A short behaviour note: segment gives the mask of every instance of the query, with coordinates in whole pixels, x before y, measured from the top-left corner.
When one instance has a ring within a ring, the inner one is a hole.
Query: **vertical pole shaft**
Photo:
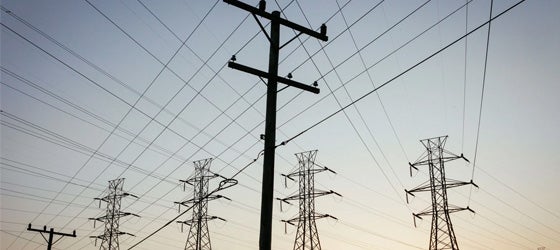
[[[263,172],[260,227],[259,250],[271,250],[272,223],[273,203],[274,174],[275,154],[275,138],[276,122],[277,88],[278,63],[279,53],[280,27],[279,19],[281,12],[273,11],[271,21],[269,65],[269,75],[267,87],[267,104],[266,111],[265,134]]]
[[[48,243],[47,250],[51,250],[52,249],[53,239],[54,229],[52,228],[50,228],[49,234],[49,238]]]

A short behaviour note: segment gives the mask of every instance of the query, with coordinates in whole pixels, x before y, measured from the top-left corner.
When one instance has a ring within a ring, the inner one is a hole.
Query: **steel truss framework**
[[[411,177],[413,168],[417,170],[419,166],[428,166],[430,180],[411,190],[405,190],[407,203],[408,201],[408,195],[415,196],[414,193],[430,191],[432,206],[421,212],[413,215],[415,227],[416,225],[416,218],[420,219],[424,216],[432,216],[429,250],[440,250],[445,249],[458,250],[459,248],[450,217],[450,213],[466,210],[468,210],[474,213],[472,209],[467,206],[466,208],[449,205],[447,195],[447,189],[467,185],[473,185],[478,187],[472,180],[468,182],[446,179],[444,163],[459,159],[463,159],[468,162],[468,160],[462,155],[456,155],[444,149],[448,136],[443,136],[420,140],[427,151],[414,163],[409,163]]]
[[[316,219],[329,217],[334,219],[338,219],[328,214],[322,214],[315,212],[315,198],[318,197],[333,194],[340,196],[341,195],[331,190],[327,191],[318,190],[314,188],[315,174],[326,171],[334,173],[331,169],[315,164],[315,160],[317,153],[317,149],[312,151],[302,152],[296,154],[299,166],[296,171],[283,176],[287,179],[295,181],[295,177],[299,178],[299,187],[298,194],[278,200],[282,203],[286,203],[290,204],[289,201],[299,201],[299,213],[297,217],[287,220],[281,221],[295,226],[297,222],[297,230],[293,249],[298,250],[309,249],[320,250],[321,246],[318,232],[316,224]]]
[[[219,175],[211,173],[210,169],[212,158],[194,161],[195,173],[193,177],[186,180],[180,180],[186,186],[187,184],[193,186],[193,198],[182,202],[175,202],[180,206],[192,206],[192,218],[184,221],[177,221],[177,223],[190,226],[185,247],[186,250],[212,250],[211,246],[210,235],[208,227],[208,221],[216,219],[223,220],[222,218],[208,215],[208,201],[223,198],[230,200],[228,198],[220,195],[209,195],[209,181],[216,177],[220,177]]]
[[[120,218],[128,215],[139,217],[138,215],[131,213],[121,211],[121,201],[123,197],[130,196],[137,198],[137,196],[124,192],[123,193],[124,178],[120,178],[109,181],[108,195],[101,198],[95,198],[95,200],[99,200],[100,208],[102,201],[106,203],[106,214],[103,216],[95,218],[89,218],[90,220],[94,220],[94,228],[95,226],[95,222],[99,221],[104,223],[104,232],[102,235],[90,236],[90,238],[95,238],[96,245],[99,238],[102,241],[100,245],[100,249],[105,250],[119,250],[119,235],[125,235],[135,236],[133,235],[119,230],[119,224]]]

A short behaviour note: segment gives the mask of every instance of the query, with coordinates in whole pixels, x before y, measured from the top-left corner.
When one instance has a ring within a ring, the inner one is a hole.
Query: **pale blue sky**
[[[211,169],[229,177],[256,157],[263,146],[258,136],[264,132],[265,85],[252,75],[224,67],[232,54],[237,54],[237,62],[266,71],[268,59],[268,43],[258,26],[248,13],[220,1],[153,0],[87,1],[2,1],[1,20],[1,156],[0,249],[44,249],[44,239],[24,229],[30,221],[36,227],[47,225],[65,233],[77,229],[78,238],[64,238],[55,246],[59,249],[96,249],[88,235],[102,234],[102,225],[95,228],[87,219],[104,213],[92,199],[103,195],[109,180],[125,176],[124,190],[140,196],[140,200],[123,199],[123,210],[139,214],[143,217],[121,220],[121,230],[137,235],[120,239],[121,248],[125,250],[178,214],[172,202],[191,198],[191,190],[183,191],[177,180],[191,176],[193,161],[216,156]],[[427,180],[426,168],[410,177],[408,165],[424,152],[420,139],[449,134],[447,149],[474,161],[488,27],[483,27],[459,42],[347,109],[277,150],[275,196],[280,199],[298,191],[295,182],[285,187],[280,174],[289,172],[298,165],[294,153],[318,149],[317,161],[339,173],[335,176],[324,173],[316,177],[316,187],[338,191],[344,198],[324,197],[317,200],[317,212],[335,215],[338,221],[324,219],[317,222],[323,249],[427,249],[429,237],[430,218],[414,227],[411,212],[418,212],[429,206],[429,193],[419,195],[406,205],[403,192]],[[460,249],[560,249],[560,201],[558,197],[560,170],[560,104],[558,80],[560,76],[560,2],[551,0],[527,0],[491,23],[483,103],[474,181],[480,186],[479,190],[462,187],[449,192],[450,203],[475,209],[476,215],[463,212],[451,215]],[[308,1],[277,1],[289,20],[314,29],[327,22],[329,43],[302,36],[281,50],[280,76],[292,72],[295,80],[310,84],[317,79],[322,92],[316,95],[289,88],[278,94],[277,142],[286,140],[373,89],[465,34],[488,20],[490,0],[469,1],[467,18],[465,1],[423,1],[385,1],[372,10],[380,1],[350,0]],[[240,184],[221,193],[233,201],[211,201],[208,213],[227,219],[227,223],[214,221],[209,223],[213,249],[257,249],[262,158],[237,177]],[[296,227],[285,228],[280,221],[297,215],[297,205],[281,211],[275,202],[272,249],[292,249]],[[135,249],[175,249],[184,247],[186,236],[174,223]],[[454,161],[447,166],[448,178],[469,181],[474,166]],[[494,16],[518,2],[496,0],[492,10]],[[282,28],[281,39],[285,42],[294,35],[292,30]],[[410,43],[406,43],[451,13],[449,17]],[[419,7],[418,11],[389,31],[384,32]],[[267,1],[267,11],[279,9],[275,1]],[[192,33],[184,47],[175,35],[184,40]],[[149,11],[169,27],[169,32]]]

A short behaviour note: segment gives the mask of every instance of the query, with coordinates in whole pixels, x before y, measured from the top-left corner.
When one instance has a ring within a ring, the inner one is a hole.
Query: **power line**
[[[42,51],[54,59],[61,63],[89,81],[112,95],[125,103],[129,104],[132,108],[128,110],[126,114],[122,118],[117,125],[107,137],[103,141],[98,147],[95,151],[97,152],[105,143],[115,131],[118,126],[122,123],[130,112],[134,109],[136,105],[140,100],[142,96],[136,100],[134,104],[130,104],[120,97],[110,91],[93,80],[60,59],[39,46],[35,43],[20,34],[16,31],[2,23],[0,23],[3,27],[9,30],[16,35],[31,44],[38,49]],[[92,154],[84,164],[78,170],[74,175],[75,176],[86,166],[89,161],[93,158],[94,154]],[[150,85],[144,90],[143,94],[145,94],[151,85]],[[143,112],[138,109],[135,109],[147,116],[150,117],[149,115]],[[8,247],[8,248],[12,246],[15,242],[14,240]],[[43,213],[46,208],[51,205],[47,205],[47,206],[43,208]],[[65,185],[60,191],[64,190],[67,186]],[[39,216],[38,214],[34,220]]]
[[[177,216],[170,220],[162,226],[130,247],[129,249],[131,249],[135,247],[154,235],[170,224],[174,222],[183,215],[191,210],[193,207],[191,206],[184,211],[178,214]],[[258,160],[258,159],[264,152],[264,150],[263,150],[256,155],[258,156],[242,168],[229,178],[228,178],[224,180],[230,180],[235,179],[237,175],[238,175]],[[207,198],[217,192],[229,187],[231,187],[226,185],[232,185],[226,181],[227,182],[222,182],[219,187],[207,193],[203,198]]]
[[[47,39],[85,63],[112,80],[137,95],[141,96],[141,93],[136,90],[113,75],[109,73],[85,58],[78,53],[72,50],[63,44],[47,34],[22,18],[17,15],[12,11],[0,5],[3,11]],[[145,100],[156,107],[160,109],[164,109],[164,112],[170,115],[175,116],[175,114],[152,99],[147,96],[142,96],[141,98]],[[188,126],[198,131],[202,130],[191,123],[181,117],[178,117],[179,120]],[[198,55],[189,46],[185,44],[184,46],[190,50],[198,58],[206,64]],[[33,83],[34,87],[42,89],[41,91],[46,92],[50,92]],[[112,124],[104,119],[100,118],[104,122]],[[22,81],[20,76],[13,76]],[[211,136],[204,131],[202,133],[208,136]],[[68,104],[67,99],[65,102],[62,97],[62,101]],[[82,111],[89,114],[92,112],[84,111]],[[121,131],[123,131],[121,127],[117,128]],[[217,142],[223,144],[223,142],[217,140]],[[129,135],[134,136],[132,133],[128,133]],[[53,95],[52,92],[47,95]],[[3,71],[6,70],[2,66]],[[29,80],[25,80],[25,82],[29,82]],[[114,123],[111,127],[115,127]],[[58,96],[56,99],[60,99]],[[10,74],[14,74],[13,72]],[[146,141],[144,138],[144,142]]]
[[[461,145],[461,152],[464,152],[464,145],[465,139],[464,141],[465,131],[465,125],[466,105],[466,101],[467,79],[467,66],[468,44],[468,37],[465,37],[464,59],[463,86],[463,101],[462,120],[462,124]],[[469,16],[468,7],[468,3],[471,1],[466,0],[467,4],[465,8],[465,33],[469,32],[468,31],[468,14]]]
[[[471,179],[473,179],[475,171],[477,159],[478,151],[479,139],[481,123],[483,105],[485,85],[486,81],[487,66],[488,58],[489,45],[491,30],[491,22],[489,22],[488,26],[486,42],[485,54],[483,74],[481,94],[477,129],[475,147]],[[489,19],[491,20],[492,18],[493,4],[493,0],[491,0],[490,3]],[[469,192],[469,196],[468,201],[470,203],[472,191],[472,187]]]
[[[81,75],[95,84],[99,86],[101,86],[94,82],[78,71],[77,71],[69,65],[63,62],[59,59],[55,57],[51,54],[47,52],[43,49],[39,47],[35,44],[27,39],[23,37],[13,30],[3,24],[1,24],[5,27],[9,29],[27,41],[31,43],[41,50],[58,60],[60,62],[64,64],[68,67],[69,67],[74,71]],[[142,111],[131,105],[134,108],[143,114],[149,117],[151,117]],[[114,96],[128,104],[128,103],[121,98],[120,98],[109,91],[110,94],[114,95]],[[109,90],[104,89],[104,90],[108,91]],[[178,135],[182,137],[179,133]]]
[[[152,174],[133,164],[124,162],[105,154],[95,151],[94,149],[73,140],[35,124],[3,110],[0,110],[0,115],[4,116],[30,127],[43,133],[43,134],[34,131],[4,120],[1,121],[2,125],[13,129],[36,138],[41,139],[81,154],[89,155],[92,154],[94,158],[107,162],[112,162],[124,168],[131,167],[135,171],[142,174],[145,174],[157,179],[164,180],[163,178]],[[175,182],[169,181],[167,182],[175,184],[173,183]],[[93,181],[89,184],[93,183]]]
[[[398,78],[404,75],[417,67],[455,44],[460,41],[464,38],[478,30],[509,11],[525,1],[526,0],[520,0],[520,1],[511,6],[489,20],[481,24],[464,35],[460,37],[418,62],[385,82],[377,87],[358,98],[346,105],[324,118],[313,124],[306,129],[282,142],[281,145],[284,145],[295,139],[305,133],[341,112],[347,108],[362,100],[366,97],[370,95],[380,89],[384,87]]]
[[[339,67],[348,61],[362,50],[366,48],[382,37],[382,36],[390,31],[418,11],[430,1],[430,0],[417,7],[415,10],[399,20],[399,21],[387,29],[379,35],[370,41],[365,45],[357,51],[352,54],[343,60],[338,64],[321,76],[324,78],[330,73],[334,71]],[[348,83],[352,81],[360,75],[364,73],[401,49],[425,33],[450,16],[457,11],[451,13],[422,32],[413,38],[409,40],[404,44],[370,66],[360,73],[344,83],[340,86],[331,91],[332,94]],[[327,98],[330,94],[324,96],[292,117],[278,127],[283,126],[323,100]],[[319,53],[322,49],[321,49],[314,53],[307,59],[301,64],[298,67],[302,66],[307,60]],[[327,47],[327,46],[333,42],[331,39],[331,42],[326,44],[323,49]],[[349,29],[353,26],[351,25],[346,29]],[[343,34],[344,33],[340,33],[339,36]],[[360,17],[363,18],[364,16]]]
[[[466,36],[465,39],[467,39]],[[295,142],[294,140],[293,142]],[[286,135],[286,137],[287,137],[287,136]],[[296,141],[297,141],[297,140],[296,139]]]
[[[382,173],[387,181],[400,199],[404,202],[396,189],[386,173],[382,168],[369,147],[350,118],[346,111],[342,111],[349,122],[352,128],[359,138],[378,168]],[[370,128],[365,121],[362,114],[359,110],[356,105],[352,105],[358,114],[360,119],[367,129],[382,155],[388,163],[393,174],[397,179],[397,180],[403,187],[402,183],[396,174],[394,169],[388,161],[383,151],[377,142],[377,141],[373,135]],[[324,49],[323,47],[321,50],[327,59],[329,63],[334,70],[333,71],[337,77],[346,93],[352,102],[352,98],[348,91],[343,82],[338,72],[334,67],[332,61]],[[324,80],[326,85],[333,96],[339,107],[343,107],[341,103],[326,80]],[[320,71],[317,65],[305,47],[302,45],[316,69],[320,73],[322,78],[324,79],[324,75]],[[299,4],[299,1],[296,1],[300,9],[308,23],[310,24]],[[374,5],[374,6],[371,10],[375,9],[378,6],[384,2],[381,1]],[[340,10],[341,15],[343,15],[342,11]],[[347,27],[349,32],[351,30]]]
[[[518,222],[518,218],[512,219],[506,217],[503,211],[497,211],[489,207],[487,203],[482,203],[474,201],[477,207],[478,207],[487,209],[492,212],[498,216],[514,223],[534,233],[550,239],[555,240],[544,234],[535,230],[535,229],[529,227],[525,224]],[[498,201],[503,204],[515,210],[522,215],[523,215],[543,226],[549,228],[549,230],[556,231],[543,223],[535,219],[518,209],[514,206],[510,204],[499,198],[493,194],[483,189],[482,190],[490,196],[491,196],[493,200]],[[493,220],[490,220],[490,217],[485,219],[495,224],[504,224],[501,222],[497,222]],[[517,233],[507,227],[503,228],[512,233],[517,234]],[[468,196],[458,192],[456,193],[468,199]],[[498,235],[506,240],[512,241],[502,235]],[[421,157],[425,157],[424,153]],[[489,231],[490,232],[495,234],[495,232]],[[469,220],[468,223],[472,224]],[[418,172],[426,173],[422,171]],[[515,242],[518,244],[520,243]]]
[[[106,128],[85,119],[79,116],[54,105],[38,98],[32,95],[5,83],[0,81],[1,84],[17,92],[34,100],[61,112],[90,125],[95,127],[108,133],[110,133],[110,130]],[[165,156],[170,156],[171,152],[159,145],[153,144],[151,145],[154,147],[149,149],[153,152]],[[115,124],[101,118],[102,119],[97,118],[96,115],[84,109],[79,111],[84,113],[89,116],[97,120],[102,122],[108,126],[114,129]],[[121,127],[116,128],[123,133],[130,136],[134,136],[134,134],[130,131]],[[130,140],[130,139],[116,132],[114,135],[126,140]],[[138,140],[146,144],[148,143],[147,139],[139,136]],[[173,156],[174,159],[182,161],[187,160],[177,156]],[[145,146],[138,142],[134,141],[135,144],[139,146]],[[71,103],[73,109],[75,104]],[[4,68],[1,69],[4,71]]]
[[[368,152],[371,157],[378,168],[382,173],[385,178],[397,196],[401,199],[402,203],[405,203],[401,196],[399,195],[397,190],[393,184],[390,180],[388,176],[379,163],[371,150],[359,132],[347,113],[344,110],[343,112],[346,118],[362,144]],[[360,118],[362,122],[367,128],[381,153],[385,158],[387,160],[383,151],[373,136],[369,127],[365,121],[362,115],[357,106],[353,105]],[[316,69],[321,76],[321,78],[324,78],[322,73],[319,68],[299,37],[298,38],[303,48]],[[325,79],[325,83],[336,102],[339,107],[342,107],[342,105],[330,86]],[[324,49],[321,49],[327,59],[332,67],[334,68],[332,61]],[[296,2],[304,16],[309,26],[310,24],[298,1]],[[403,186],[395,172],[393,167],[389,164],[390,168],[400,184]],[[370,11],[374,9],[384,1],[380,1],[371,8]],[[336,70],[334,70],[335,73],[341,83],[342,83],[342,79]],[[353,100],[343,84],[342,86],[346,91],[347,95]],[[342,15],[342,12],[339,7],[339,11]]]
[[[560,216],[542,205],[539,204],[525,195],[518,191],[513,187],[500,180],[500,179],[495,177],[488,172],[482,168],[477,168],[496,182],[502,185],[519,196],[528,201],[534,205],[539,208],[560,220]]]
[[[379,93],[376,92],[379,102],[395,137],[399,145],[404,156],[408,161],[408,157],[394,126]],[[357,51],[360,50],[357,43],[353,33],[349,27],[349,25],[340,5],[337,0],[336,2],[346,27],[353,43],[353,44]],[[360,59],[362,66],[366,69],[367,67],[365,61],[361,52],[359,52],[358,55]],[[373,88],[375,85],[373,79],[368,69],[366,73],[370,82]],[[371,131],[368,126],[368,130],[372,138],[373,136]],[[385,160],[388,162],[386,157],[384,156]],[[374,140],[377,145],[377,142],[374,138]],[[384,1],[382,1],[378,4],[380,4]],[[344,88],[347,93],[348,91]],[[372,10],[376,8],[374,7]]]
[[[399,77],[407,73],[411,70],[415,68],[453,45],[472,33],[485,26],[485,25],[498,18],[520,4],[526,0],[522,0],[511,6],[494,17],[473,29],[469,32],[450,43],[419,62],[410,67],[384,83],[380,85],[376,88],[357,99],[326,117],[322,119],[318,122],[313,124],[313,125],[292,137],[284,141],[275,147],[285,145],[323,122],[331,118],[335,115],[339,113],[348,107],[363,99],[374,92],[390,83]],[[132,248],[158,232],[173,221],[169,221],[165,225],[136,244],[131,247]],[[237,172],[233,178],[241,172]],[[241,171],[249,166],[248,164],[245,168],[241,169]],[[214,191],[210,193],[211,195]],[[184,212],[183,213],[187,212],[188,210]],[[176,218],[172,219],[175,220]]]

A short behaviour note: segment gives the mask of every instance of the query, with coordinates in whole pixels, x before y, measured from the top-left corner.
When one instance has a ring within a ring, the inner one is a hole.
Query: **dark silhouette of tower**
[[[294,225],[297,221],[297,231],[293,249],[296,250],[310,249],[315,250],[320,250],[321,248],[318,231],[315,220],[327,217],[337,219],[329,214],[320,214],[315,212],[315,198],[331,194],[341,195],[331,190],[327,191],[317,190],[314,186],[315,174],[326,171],[336,173],[326,167],[315,164],[317,149],[312,151],[302,152],[296,154],[299,166],[297,170],[287,175],[283,175],[286,179],[290,179],[294,181],[294,177],[299,177],[299,191],[297,195],[292,196],[278,200],[282,202],[290,204],[289,201],[297,200],[299,203],[299,213],[297,217],[287,220],[282,220],[283,223]]]
[[[429,250],[437,250],[446,249],[457,250],[459,249],[450,217],[450,213],[456,212],[464,210],[468,210],[474,213],[474,211],[468,207],[464,208],[451,205],[448,204],[447,189],[471,184],[478,187],[473,181],[467,182],[446,179],[444,163],[458,159],[463,159],[468,162],[468,160],[462,154],[458,156],[444,149],[448,136],[443,136],[420,140],[426,149],[426,151],[415,163],[409,163],[411,176],[412,176],[412,168],[418,170],[417,166],[428,166],[430,180],[411,190],[405,190],[407,203],[408,201],[408,195],[415,196],[414,193],[430,191],[432,206],[421,212],[416,214],[413,213],[415,227],[416,225],[416,218],[422,219],[423,216],[432,216],[431,230]]]
[[[195,175],[187,180],[179,180],[185,184],[193,185],[193,198],[182,202],[175,202],[181,206],[192,206],[192,218],[185,221],[177,221],[177,223],[190,226],[185,247],[186,250],[211,250],[210,234],[208,228],[208,221],[216,219],[225,220],[216,216],[210,216],[207,214],[208,210],[208,201],[220,198],[228,199],[229,198],[219,195],[209,195],[209,181],[214,178],[220,176],[210,172],[210,167],[212,159],[208,158],[194,162],[195,170]]]
[[[103,216],[95,218],[89,218],[90,220],[94,220],[94,228],[96,220],[104,223],[104,233],[97,236],[90,236],[90,238],[95,238],[96,245],[99,238],[102,241],[99,249],[106,250],[119,250],[119,236],[125,234],[133,236],[133,235],[119,230],[119,222],[121,217],[132,215],[133,216],[140,217],[137,215],[132,213],[120,211],[121,207],[121,199],[126,196],[131,196],[137,198],[137,196],[124,192],[123,191],[124,178],[109,181],[108,194],[101,198],[95,198],[95,200],[99,200],[99,205],[101,208],[101,201],[106,202],[106,214]]]

